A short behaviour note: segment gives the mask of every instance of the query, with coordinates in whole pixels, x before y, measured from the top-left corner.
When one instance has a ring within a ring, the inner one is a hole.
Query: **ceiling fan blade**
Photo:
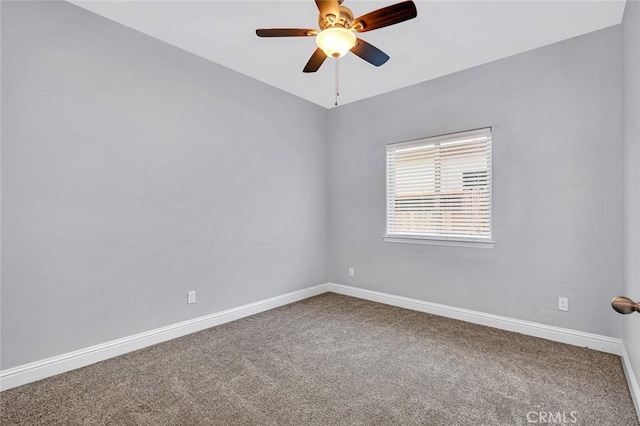
[[[319,10],[320,14],[324,17],[328,15],[332,15],[337,18],[340,17],[340,6],[338,0],[314,0]]]
[[[309,73],[316,72],[320,67],[323,63],[327,57],[325,53],[318,47],[307,63],[302,72]]]
[[[270,29],[256,29],[256,35],[260,37],[306,37],[318,35],[318,31],[314,29],[283,28],[282,28],[274,28]]]
[[[417,10],[413,1],[409,0],[376,10],[357,18],[353,20],[351,27],[355,32],[365,32],[392,25],[417,17]]]
[[[379,49],[365,41],[359,38],[358,38],[355,46],[350,51],[366,61],[376,66],[381,66],[389,60],[389,56]]]

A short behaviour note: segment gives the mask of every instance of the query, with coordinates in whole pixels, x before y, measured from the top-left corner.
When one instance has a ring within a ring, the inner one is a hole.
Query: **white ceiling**
[[[392,58],[378,69],[352,54],[340,60],[340,103],[344,104],[428,80],[620,23],[624,12],[625,0],[583,1],[417,1],[418,17],[400,24],[361,34],[362,38],[386,52]],[[317,10],[313,0],[266,1],[152,1],[87,1],[69,0],[74,4],[151,36],[325,107],[332,107],[335,69],[333,61],[329,58],[317,73],[305,74],[301,71],[316,47],[314,38],[257,38],[255,28],[288,27],[317,28]],[[400,0],[376,1],[346,0],[345,4],[358,16]]]

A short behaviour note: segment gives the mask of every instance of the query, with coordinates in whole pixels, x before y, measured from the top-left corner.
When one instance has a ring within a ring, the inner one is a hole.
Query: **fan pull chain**
[[[339,60],[337,57],[335,61],[336,62],[335,77],[335,101],[334,106],[338,106],[339,86]]]

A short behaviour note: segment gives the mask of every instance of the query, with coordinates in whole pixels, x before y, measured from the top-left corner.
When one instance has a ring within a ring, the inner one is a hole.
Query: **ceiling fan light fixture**
[[[316,38],[316,42],[318,46],[327,56],[335,58],[340,58],[349,52],[356,44],[356,37],[353,31],[347,29],[342,27],[331,27],[325,29],[318,34]]]

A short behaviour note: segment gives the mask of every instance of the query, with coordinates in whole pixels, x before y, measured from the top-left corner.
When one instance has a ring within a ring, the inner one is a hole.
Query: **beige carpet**
[[[563,420],[557,415],[564,413],[565,424],[592,425],[638,425],[619,357],[585,349],[347,297],[329,293],[303,301],[1,393],[0,398],[0,425],[259,425],[527,425],[543,419]]]

